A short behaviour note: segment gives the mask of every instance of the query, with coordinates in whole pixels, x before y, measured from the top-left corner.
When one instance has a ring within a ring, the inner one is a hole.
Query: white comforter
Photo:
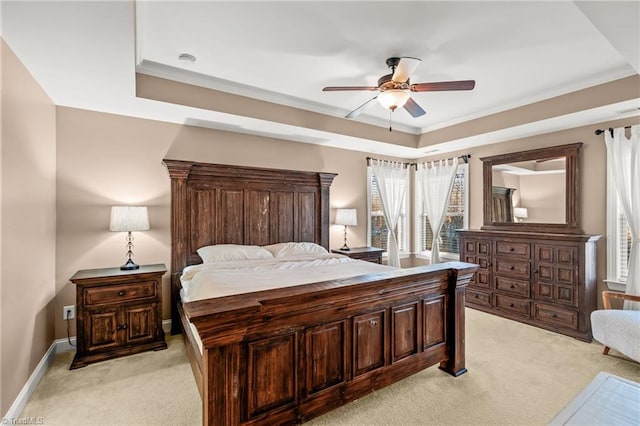
[[[342,279],[370,273],[377,273],[390,271],[396,268],[364,261],[356,260],[337,254],[320,255],[254,260],[248,260],[201,264],[188,267],[184,269],[181,279],[183,290],[181,291],[182,299],[185,302],[292,286],[336,279]]]

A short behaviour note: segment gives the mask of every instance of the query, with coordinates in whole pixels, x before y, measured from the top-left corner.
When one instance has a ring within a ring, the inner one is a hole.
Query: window
[[[457,260],[459,256],[457,230],[468,228],[468,164],[460,164],[457,170],[447,211],[440,234],[440,256],[444,258]],[[422,256],[429,257],[431,252],[433,237],[433,233],[425,212],[422,197],[422,191],[416,188],[415,201],[416,218],[415,223],[416,236],[415,241],[416,246],[415,250],[417,255]]]
[[[368,181],[368,215],[369,222],[367,239],[369,246],[380,248],[387,252],[388,229],[385,222],[381,200],[378,190],[378,186],[373,174],[371,167],[367,167]],[[401,216],[398,222],[398,243],[400,255],[408,254],[408,227],[407,212],[409,189],[409,182],[405,181],[406,189],[401,212]]]
[[[627,279],[629,258],[631,249],[631,232],[623,212],[622,206],[618,197],[613,179],[608,173],[607,196],[607,283],[611,289],[624,291],[625,286]]]

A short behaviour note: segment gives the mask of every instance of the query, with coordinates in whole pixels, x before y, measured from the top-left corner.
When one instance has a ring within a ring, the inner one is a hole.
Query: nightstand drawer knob
[[[119,330],[126,330],[128,327],[128,325],[126,324],[122,325],[117,325],[116,329]]]
[[[125,296],[126,293],[125,290],[120,290],[122,291],[119,291],[118,295],[121,296]]]

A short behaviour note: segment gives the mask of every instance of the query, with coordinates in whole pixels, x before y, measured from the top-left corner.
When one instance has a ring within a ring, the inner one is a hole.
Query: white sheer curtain
[[[389,232],[387,248],[388,256],[388,265],[397,267],[401,267],[400,262],[398,243],[398,224],[402,211],[402,205],[407,191],[409,170],[403,163],[372,159],[370,165],[378,186],[379,193],[383,209],[384,218]]]
[[[605,131],[605,140],[607,151],[607,157],[608,167],[614,180],[620,202],[631,232],[631,250],[629,258],[628,271],[625,294],[640,295],[640,125],[631,126],[630,140],[626,136],[624,128],[613,129],[613,137],[609,131]],[[624,309],[640,310],[640,303],[625,300]]]
[[[445,218],[450,197],[455,178],[458,165],[457,157],[452,159],[443,160],[419,164],[417,166],[416,179],[421,193],[425,211],[432,230],[433,236],[431,255],[431,264],[440,263],[439,252],[439,235]]]

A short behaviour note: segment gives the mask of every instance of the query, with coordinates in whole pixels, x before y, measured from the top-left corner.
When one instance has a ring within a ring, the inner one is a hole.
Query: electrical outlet
[[[75,306],[73,305],[63,306],[63,318],[64,320],[68,319],[72,319],[75,318]]]

